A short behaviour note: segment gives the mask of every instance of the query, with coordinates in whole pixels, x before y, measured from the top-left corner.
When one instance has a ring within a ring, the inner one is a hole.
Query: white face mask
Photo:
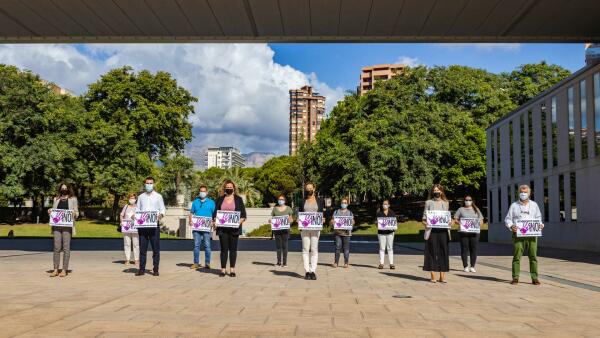
[[[521,192],[519,195],[521,201],[524,201],[528,199],[529,195],[529,194],[525,192]]]
[[[146,182],[145,187],[146,192],[152,192],[153,190],[153,184],[151,183],[147,183]]]
[[[389,207],[389,205],[385,204],[383,206],[384,211],[385,209],[386,211]]]
[[[136,200],[134,199],[129,199],[129,204],[135,204]]]
[[[472,205],[472,201],[465,201],[465,206],[469,207],[470,206]]]

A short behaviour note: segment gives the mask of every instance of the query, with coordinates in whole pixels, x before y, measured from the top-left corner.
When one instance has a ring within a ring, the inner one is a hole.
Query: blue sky
[[[345,90],[356,90],[361,67],[368,65],[408,61],[413,64],[423,64],[428,66],[457,64],[486,69],[493,72],[511,71],[521,64],[538,62],[545,60],[575,71],[584,65],[584,46],[580,44],[391,44],[351,44],[347,43],[327,44],[235,44],[225,43],[203,44],[4,44],[0,45],[0,62],[31,70],[42,77],[78,94],[84,93],[89,85],[111,69],[126,65],[131,66],[134,70],[167,71],[185,88],[198,98],[194,115],[190,117],[193,127],[194,139],[187,149],[195,159],[201,160],[204,148],[208,146],[235,146],[245,153],[254,151],[284,154],[288,151],[289,119],[289,90],[309,84],[326,97],[326,107],[328,111],[345,96]]]
[[[482,68],[495,73],[512,70],[522,64],[529,63],[535,63],[545,60],[549,63],[556,63],[574,72],[584,66],[584,44],[439,44],[425,43],[395,44],[269,44],[275,52],[274,61],[284,65],[289,65],[305,73],[316,73],[320,81],[324,82],[333,87],[341,87],[345,89],[355,89],[358,82],[360,68],[364,66],[382,63],[394,63],[404,58],[414,59],[418,63],[430,66],[459,64],[473,67]]]

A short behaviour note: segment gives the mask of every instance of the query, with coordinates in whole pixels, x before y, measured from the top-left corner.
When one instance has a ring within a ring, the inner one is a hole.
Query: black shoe
[[[159,276],[159,272],[156,270],[157,271],[153,271],[153,276],[157,276],[155,277]]]
[[[145,271],[143,270],[138,270],[135,274],[135,276],[143,276],[145,273]]]
[[[305,276],[305,280],[311,280],[312,278],[311,273],[307,272],[306,272]]]
[[[311,274],[311,280],[317,280],[316,274],[313,272]]]
[[[225,277],[226,274],[224,272],[220,272],[219,277]]]
[[[236,273],[235,272],[231,272],[230,275],[230,277],[236,277]]]

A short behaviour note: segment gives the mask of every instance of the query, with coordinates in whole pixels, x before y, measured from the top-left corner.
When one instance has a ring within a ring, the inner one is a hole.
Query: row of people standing
[[[228,261],[230,267],[229,276],[236,277],[235,267],[237,259],[237,245],[246,216],[245,204],[242,198],[235,193],[235,183],[227,180],[223,185],[223,195],[218,198],[216,202],[208,197],[206,186],[201,186],[199,196],[193,201],[190,215],[215,218],[217,211],[238,211],[241,216],[239,228],[225,228],[217,227],[216,231],[221,245],[221,276],[225,276]],[[441,185],[434,185],[425,204],[423,216],[423,223],[425,227],[425,245],[423,270],[431,272],[431,282],[445,282],[445,272],[449,271],[449,243],[451,239],[449,229],[427,228],[426,213],[430,210],[449,211],[449,204]],[[513,233],[514,248],[512,284],[518,284],[521,258],[524,251],[528,250],[532,283],[539,286],[537,270],[537,237],[529,237],[525,238],[516,236],[516,222],[525,219],[542,219],[541,213],[536,203],[530,199],[530,188],[523,184],[519,189],[519,200],[511,204],[504,223]],[[145,274],[146,256],[148,245],[153,247],[153,275],[159,276],[160,246],[160,232],[157,224],[157,228],[140,228],[137,233],[124,233],[124,244],[126,264],[130,264],[132,248],[135,264],[139,264],[138,276]],[[136,211],[157,211],[159,220],[164,217],[165,209],[162,196],[154,190],[154,179],[149,177],[144,180],[144,191],[137,199],[135,194],[128,195],[128,203],[121,212],[121,219],[134,219]],[[75,231],[75,227],[52,226],[54,248],[52,277],[59,276],[64,277],[68,274],[71,238]],[[303,230],[301,234],[302,242],[302,255],[306,279],[316,279],[316,271],[318,264],[318,246],[320,230]],[[460,233],[461,255],[465,272],[475,272],[479,233]],[[77,199],[69,185],[61,183],[56,196],[53,201],[53,209],[72,210],[76,219],[79,213]],[[203,232],[193,231],[194,241],[194,269],[199,268],[199,252],[204,247],[206,268],[210,270],[211,244],[211,232]],[[379,250],[379,268],[383,269],[385,254],[387,250],[390,269],[394,269],[393,252],[394,230],[378,230]],[[344,258],[344,267],[348,267],[351,230],[336,230],[334,234],[336,251],[333,266],[337,267],[342,253]],[[324,201],[316,196],[314,184],[308,182],[305,186],[305,198],[299,209],[303,212],[324,212]],[[478,219],[481,225],[484,217],[468,194],[464,200],[464,205],[457,210],[453,218],[453,223],[458,224],[462,218]],[[287,266],[289,230],[280,230],[275,232],[278,265],[283,267]],[[285,196],[281,194],[278,198],[278,205],[273,208],[271,216],[288,216],[291,223],[293,211],[286,203]],[[377,217],[396,217],[388,200],[384,200],[381,208],[377,213]],[[341,199],[340,209],[334,210],[334,216],[354,216],[348,208],[348,199]],[[61,250],[63,254],[63,267],[59,274]],[[439,272],[439,278],[435,278],[435,272]]]

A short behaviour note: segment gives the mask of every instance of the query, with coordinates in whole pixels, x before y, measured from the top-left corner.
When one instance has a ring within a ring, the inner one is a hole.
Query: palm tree
[[[244,201],[247,206],[252,207],[258,206],[261,199],[260,192],[254,188],[253,182],[250,181],[244,177],[242,172],[239,167],[232,167],[234,168],[227,169],[223,175],[221,182],[222,182],[228,179],[233,181],[235,183],[237,192]]]

